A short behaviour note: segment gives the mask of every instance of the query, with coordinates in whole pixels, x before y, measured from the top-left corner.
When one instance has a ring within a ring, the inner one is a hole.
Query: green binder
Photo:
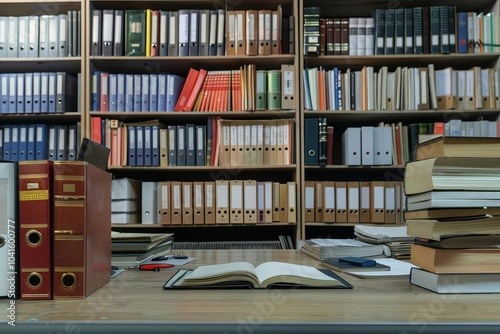
[[[145,10],[127,10],[125,13],[125,55],[130,56],[146,56],[146,14]]]
[[[281,110],[281,70],[268,70],[267,73],[267,78],[268,86],[267,97],[268,110]]]
[[[255,106],[256,106],[255,110],[267,110],[267,71],[265,70],[257,70],[256,73],[256,97]]]

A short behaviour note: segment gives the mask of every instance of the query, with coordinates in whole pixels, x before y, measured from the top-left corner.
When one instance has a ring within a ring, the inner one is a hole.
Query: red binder
[[[54,190],[53,225],[53,298],[84,298],[109,282],[111,269],[111,174],[93,165],[83,161],[54,161]]]
[[[199,71],[192,68],[190,68],[186,79],[183,87],[174,108],[174,111],[183,111],[191,92],[193,89],[199,73]]]
[[[31,300],[52,299],[52,255],[51,251],[52,227],[52,190],[53,162],[49,160],[37,160],[33,161],[19,161],[19,203],[20,237],[20,279],[21,299]]]

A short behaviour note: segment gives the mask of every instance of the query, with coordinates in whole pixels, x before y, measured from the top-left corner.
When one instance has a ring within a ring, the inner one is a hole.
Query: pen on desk
[[[141,270],[158,271],[161,269],[171,268],[175,266],[173,264],[155,263],[151,263],[149,264],[144,264],[136,266],[127,267],[127,269],[137,269]]]

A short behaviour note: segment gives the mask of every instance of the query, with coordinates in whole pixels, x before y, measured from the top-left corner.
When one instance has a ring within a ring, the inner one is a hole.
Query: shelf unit
[[[398,66],[421,67],[434,64],[436,70],[451,66],[455,69],[464,70],[476,66],[498,68],[499,52],[486,53],[414,54],[388,55],[365,55],[361,56],[335,55],[306,56],[301,49],[300,84],[300,92],[302,125],[307,118],[326,118],[328,126],[334,126],[334,165],[324,166],[309,166],[305,164],[305,154],[300,161],[302,205],[301,210],[302,238],[327,237],[337,237],[351,233],[355,223],[318,223],[306,221],[305,198],[305,181],[349,181],[404,180],[404,165],[372,166],[342,166],[341,155],[342,134],[347,127],[376,126],[381,122],[390,123],[401,122],[405,125],[423,122],[445,122],[451,119],[459,119],[466,121],[481,119],[495,121],[499,119],[500,109],[454,110],[384,110],[360,111],[304,110],[304,84],[303,69],[321,67],[328,69],[338,68],[343,71],[347,69],[360,70],[365,66],[373,66],[376,72],[381,66],[387,66],[391,72]],[[349,1],[301,0],[299,4],[299,14],[301,18],[300,45],[304,44],[304,32],[303,27],[304,7],[320,7],[321,12],[320,17],[372,17],[376,9],[409,8],[423,6],[456,6],[457,11],[493,12],[499,14],[497,2],[493,0],[475,1],[475,2],[447,0],[437,1],[415,1],[405,0],[396,2],[356,0]],[[307,134],[301,128],[301,152],[304,152],[304,141]]]
[[[298,109],[298,98],[294,109],[286,110],[211,112],[99,112],[87,107],[87,124],[90,124],[92,117],[129,122],[139,122],[157,119],[166,126],[193,123],[199,125],[206,124],[208,117],[217,116],[222,119],[237,120],[252,120],[293,119],[293,164],[280,166],[253,166],[231,167],[209,166],[190,167],[184,166],[150,167],[112,167],[108,170],[117,178],[126,177],[146,181],[204,181],[227,180],[244,180],[296,182],[295,208],[300,208],[299,190],[300,186],[300,157],[298,149],[300,142],[299,138],[300,124]],[[104,71],[111,73],[175,74],[186,77],[190,68],[210,70],[230,69],[235,70],[246,64],[255,64],[257,70],[266,70],[279,69],[282,64],[293,65],[297,74],[299,60],[298,45],[296,42],[294,54],[280,54],[249,56],[245,55],[229,56],[105,56],[91,55],[88,47],[86,51],[86,91],[91,92],[91,74],[95,71]],[[243,240],[276,240],[278,235],[289,235],[294,239],[300,238],[300,230],[297,223],[273,222],[274,223],[243,225],[200,225],[188,226],[152,224],[113,224],[113,229],[121,231],[145,231],[174,232],[177,240],[196,241]],[[93,9],[120,9],[124,10],[137,9],[150,9],[172,11],[183,9],[223,9],[227,10],[274,9],[281,5],[290,7],[294,14],[295,28],[298,21],[297,11],[298,7],[297,0],[243,1],[239,2],[198,0],[188,1],[136,1],[90,0],[86,2],[87,24],[86,45],[91,45],[91,14]],[[298,86],[294,85],[294,95],[298,97]],[[85,101],[89,105],[91,97],[88,93]],[[91,136],[91,129],[87,126],[86,135]],[[295,41],[298,41],[298,29],[295,29]]]
[[[63,57],[24,57],[0,58],[0,73],[6,73],[65,72],[75,76],[84,72],[84,68],[86,64],[83,56],[83,44],[80,43],[79,55],[75,55]],[[77,0],[66,0],[54,2],[48,2],[39,0],[19,1],[0,0],[1,15],[5,18],[14,17],[51,15],[66,14],[70,11],[79,11],[81,16],[80,21],[79,34],[78,38],[82,42],[85,24],[84,11],[84,2]],[[45,113],[26,113],[23,111],[15,113],[0,113],[0,125],[11,125],[16,124],[29,125],[41,123],[51,125],[77,125],[77,137],[75,141],[78,142],[85,130],[86,126],[86,117],[84,99],[79,99],[77,102],[76,110],[66,110],[65,112]],[[85,96],[84,84],[79,84],[76,93],[79,98]],[[28,47],[28,36],[25,36],[26,44],[26,50]],[[6,38],[4,47],[8,42],[8,38]],[[9,29],[6,22],[6,29]],[[15,42],[18,43],[17,36]],[[20,48],[21,44],[16,46]]]

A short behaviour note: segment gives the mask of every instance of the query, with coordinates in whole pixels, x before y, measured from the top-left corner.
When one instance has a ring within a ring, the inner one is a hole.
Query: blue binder
[[[150,91],[149,93],[150,87],[150,75],[148,74],[142,74],[141,77],[141,110],[139,111],[151,111],[149,110],[150,104],[149,106],[149,101]]]
[[[160,139],[160,126],[156,125],[152,127],[152,136],[151,140],[152,154],[152,161],[151,165],[154,166],[160,166],[160,143],[159,145]]]
[[[157,112],[158,110],[158,74],[150,74],[149,77],[149,98],[148,96],[149,103],[148,110],[151,112]]]
[[[117,74],[117,102],[116,111],[120,112],[124,112],[125,110],[126,99],[125,96],[126,88],[125,81],[126,83],[126,78],[125,74]]]
[[[19,136],[18,157],[18,161],[23,161],[28,160],[28,156],[27,151],[28,150],[27,145],[28,125],[24,124],[23,125],[19,125],[19,132]]]
[[[144,166],[144,127],[141,126],[137,126],[136,129],[136,166]]]
[[[11,131],[12,125],[6,125],[4,126],[3,139],[3,159],[6,160],[11,160]]]
[[[3,72],[0,76],[1,103],[0,110],[2,114],[4,114],[8,113],[9,101],[9,96],[8,89],[9,91],[8,78],[8,74]]]
[[[41,74],[40,72],[37,72],[33,73],[33,77],[32,98],[32,105],[33,113],[40,113],[41,111]]]
[[[43,113],[47,113],[48,111],[48,101],[49,97],[48,96],[49,92],[48,85],[49,85],[48,74],[47,72],[42,72],[40,76],[40,112]]]
[[[133,98],[134,102],[133,109],[134,112],[140,112],[142,109],[142,75],[140,74],[135,74],[134,77],[134,88]]]
[[[168,111],[167,110],[167,75],[165,74],[159,74],[158,77],[157,107],[157,111],[162,112]]]
[[[10,138],[11,152],[10,156],[10,160],[15,161],[19,161],[19,125],[12,125],[11,127]]]
[[[166,111],[173,111],[182,89],[183,88],[185,79],[183,77],[176,75],[170,74],[168,75],[167,84],[167,107]]]
[[[25,86],[24,91],[24,113],[29,114],[33,113],[33,74],[34,73],[30,72],[28,73],[24,73],[24,82]]]
[[[99,111],[100,109],[100,76],[101,72],[99,71],[95,71],[92,73],[91,92],[91,111]]]
[[[125,77],[125,111],[128,112],[134,111],[134,75],[132,74],[126,74]]]
[[[57,160],[57,136],[58,132],[57,129],[57,125],[49,125],[48,130],[48,159],[53,160]]]
[[[151,136],[152,130],[151,126],[144,126],[144,145],[143,143],[144,151],[144,166],[151,166],[152,164],[152,155]]]
[[[117,111],[117,74],[110,73],[109,76],[109,81],[108,102],[108,109],[111,113]]]
[[[48,125],[46,124],[36,124],[35,137],[36,138],[35,143],[36,160],[43,160],[48,159]]]
[[[137,166],[136,161],[136,127],[134,126],[127,126],[128,138],[128,166],[133,167]]]
[[[27,126],[27,155],[26,160],[35,160],[36,158],[36,141],[35,143],[36,135],[36,125],[34,124],[30,124],[28,125]]]

